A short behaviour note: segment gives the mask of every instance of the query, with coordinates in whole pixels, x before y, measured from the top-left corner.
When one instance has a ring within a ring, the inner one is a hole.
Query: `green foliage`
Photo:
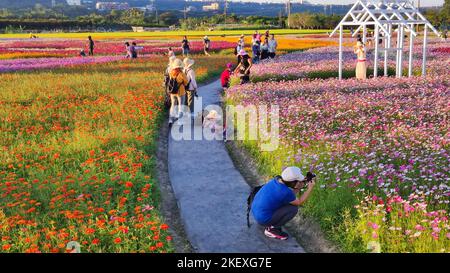
[[[309,13],[296,13],[291,15],[289,19],[289,24],[291,28],[306,29],[331,29],[335,27],[343,17],[336,15],[315,14]]]

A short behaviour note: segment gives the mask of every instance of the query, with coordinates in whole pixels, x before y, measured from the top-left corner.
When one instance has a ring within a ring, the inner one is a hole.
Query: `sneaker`
[[[273,238],[281,240],[287,240],[289,236],[288,235],[288,234],[282,231],[281,228],[270,227],[266,227],[264,233],[265,235],[270,238]]]

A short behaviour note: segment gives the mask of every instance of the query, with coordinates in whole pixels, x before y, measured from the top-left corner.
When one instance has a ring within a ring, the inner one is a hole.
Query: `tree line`
[[[238,27],[243,28],[247,27],[254,28],[283,28],[287,27],[301,29],[332,29],[342,20],[342,15],[329,15],[318,13],[294,13],[288,18],[281,13],[273,16],[247,16],[232,14],[227,15],[217,14],[210,16],[200,13],[190,13],[189,16],[180,11],[167,11],[160,14],[153,12],[146,12],[135,8],[124,11],[94,12],[87,14],[83,7],[60,5],[50,8],[38,4],[33,8],[12,10],[8,9],[0,9],[0,29],[11,31],[43,30],[94,29],[98,28],[121,29],[128,29],[132,26],[157,27],[166,27],[175,25],[185,30],[201,30],[213,28],[217,25],[227,26],[229,28]],[[450,25],[450,0],[445,0],[444,6],[439,9],[426,9],[422,11],[433,25],[441,29],[446,28]]]

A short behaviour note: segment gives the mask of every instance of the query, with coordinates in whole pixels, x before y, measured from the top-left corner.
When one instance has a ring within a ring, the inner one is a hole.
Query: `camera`
[[[311,182],[316,176],[314,173],[310,172],[308,172],[304,181],[307,183]]]

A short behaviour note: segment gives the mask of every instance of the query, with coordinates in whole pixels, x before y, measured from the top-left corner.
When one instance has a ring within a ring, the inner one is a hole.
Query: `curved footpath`
[[[292,237],[286,241],[280,241],[265,237],[262,228],[252,219],[252,227],[248,230],[246,222],[247,199],[250,188],[240,173],[235,167],[228,153],[223,141],[190,140],[175,141],[169,133],[168,163],[169,176],[178,205],[187,236],[195,251],[202,253],[298,253],[305,252]],[[220,82],[216,81],[199,89],[198,94],[203,100],[203,105],[220,104]],[[173,125],[173,129],[177,130],[177,125]]]

